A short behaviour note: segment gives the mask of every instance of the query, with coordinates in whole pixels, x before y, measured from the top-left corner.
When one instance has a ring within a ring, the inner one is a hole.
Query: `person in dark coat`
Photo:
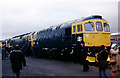
[[[85,46],[84,45],[84,41],[81,41],[80,46],[81,44],[81,50],[80,48],[81,52],[80,50],[80,55],[83,66],[83,72],[85,72],[89,70],[89,66],[88,66],[86,58],[87,56],[87,50]]]
[[[20,74],[20,70],[22,70],[22,63],[25,69],[26,67],[26,61],[24,55],[23,55],[21,50],[19,50],[19,46],[17,45],[16,45],[14,50],[11,51],[10,55],[10,59],[13,72],[14,73],[15,73],[17,78],[19,78]]]
[[[82,63],[80,55],[81,49],[80,51],[81,47],[80,42],[77,42],[75,46],[74,44],[74,51],[73,56],[74,62]]]
[[[101,46],[101,50],[98,54],[98,57],[97,58],[99,62],[99,78],[101,78],[102,74],[102,70],[106,78],[109,78],[108,74],[106,73],[107,63],[108,54],[107,49],[104,45]]]

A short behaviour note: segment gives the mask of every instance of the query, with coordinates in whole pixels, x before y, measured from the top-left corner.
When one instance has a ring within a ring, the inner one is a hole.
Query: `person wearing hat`
[[[99,51],[97,58],[99,66],[99,78],[103,77],[102,76],[102,71],[103,73],[106,78],[110,78],[108,74],[106,73],[107,63],[108,54],[107,49],[103,44],[100,49],[100,53]]]
[[[84,41],[81,41],[80,43],[81,47],[80,52],[81,55],[79,56],[83,59],[81,59],[83,66],[83,72],[87,72],[89,70],[89,66],[88,66],[86,58],[87,56],[87,50],[84,44],[85,44]]]
[[[112,65],[112,77],[115,78],[116,78],[116,73],[118,65],[119,67],[118,55],[119,51],[117,47],[117,44],[112,44],[110,52],[111,58],[110,57],[110,62]]]

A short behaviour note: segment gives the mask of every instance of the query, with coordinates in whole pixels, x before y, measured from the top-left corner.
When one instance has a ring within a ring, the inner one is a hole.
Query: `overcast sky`
[[[85,17],[93,15],[102,15],[109,23],[111,27],[111,32],[117,32],[118,30],[118,0],[105,0],[107,1],[101,0],[98,1],[94,0],[1,0],[0,11],[0,24],[1,24],[0,28],[2,31],[2,36],[0,36],[0,39],[8,38],[16,35],[33,31],[38,31],[49,27],[52,25],[58,24],[72,20],[83,17]]]

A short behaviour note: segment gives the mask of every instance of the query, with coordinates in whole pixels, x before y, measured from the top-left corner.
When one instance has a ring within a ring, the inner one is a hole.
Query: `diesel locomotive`
[[[28,47],[30,43],[28,41],[29,37],[31,33],[28,33],[24,34],[12,37],[13,38],[6,39],[0,42],[2,42],[2,46],[4,49],[5,47],[7,51],[10,52],[10,50],[14,49],[13,48],[13,46],[18,45],[19,45],[20,49],[22,50],[27,47]]]
[[[74,20],[60,24],[53,26],[50,27],[50,28],[38,31],[28,35],[24,38],[25,37],[20,37],[22,40],[22,43],[21,42],[20,44],[24,43],[25,43],[29,44],[25,46],[26,48],[26,46],[31,48],[32,54],[34,56],[42,57],[47,56],[51,57],[54,56],[59,57],[57,56],[72,55],[76,52],[75,47],[81,45],[77,43],[81,43],[79,42],[84,41],[88,52],[87,60],[90,62],[96,62],[97,60],[96,58],[97,54],[100,50],[100,46],[103,45],[107,47],[109,49],[111,44],[110,35],[110,28],[109,24],[105,19],[98,15],[93,15],[95,16],[90,16],[85,18],[79,19]],[[11,45],[13,45],[15,44],[14,40],[15,40],[14,38],[11,42]],[[72,56],[71,58],[73,58]],[[28,53],[29,55],[29,52]],[[78,54],[79,56],[79,53]]]
[[[65,23],[60,24],[55,26],[51,26],[50,28],[43,30],[37,32],[36,36],[36,40],[34,42],[34,46],[33,46],[35,51],[35,55],[41,56],[45,54],[49,55],[47,56],[51,55],[51,56],[56,54],[56,56],[59,55],[67,55],[74,54],[75,52],[75,46],[81,45],[77,43],[84,41],[88,51],[88,55],[87,60],[90,62],[96,62],[96,56],[97,54],[100,50],[100,46],[103,45],[107,47],[109,49],[111,44],[110,35],[110,27],[108,22],[100,16],[96,15],[97,16],[92,16],[80,19],[73,20]]]

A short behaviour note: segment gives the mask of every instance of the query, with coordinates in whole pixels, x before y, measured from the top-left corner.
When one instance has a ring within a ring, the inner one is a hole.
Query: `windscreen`
[[[109,32],[110,32],[110,29],[108,24],[104,23],[104,31]]]
[[[86,23],[84,24],[85,30],[86,31],[94,31],[94,23],[92,22],[88,22],[90,23]]]
[[[101,22],[96,22],[96,27],[97,31],[103,31],[102,24]]]

